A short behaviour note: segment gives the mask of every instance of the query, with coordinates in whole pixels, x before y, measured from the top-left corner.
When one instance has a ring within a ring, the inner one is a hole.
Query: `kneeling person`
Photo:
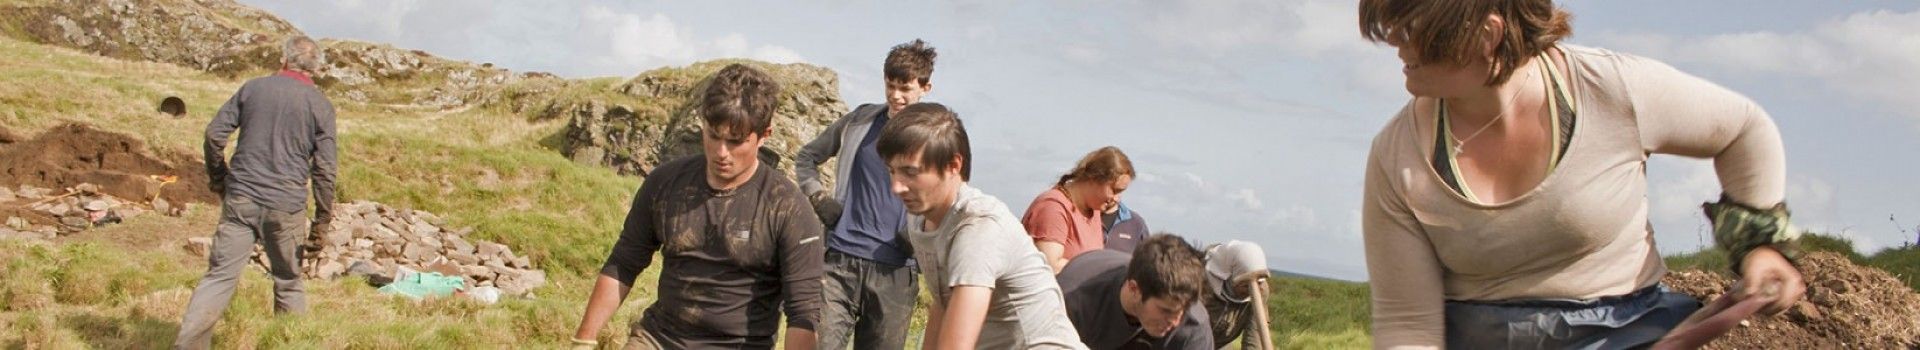
[[[1241,338],[1241,349],[1271,349],[1270,331],[1265,299],[1269,289],[1268,285],[1269,273],[1262,248],[1251,242],[1232,240],[1227,242],[1212,245],[1207,248],[1205,256],[1208,282],[1212,292],[1202,300],[1211,319],[1215,347],[1224,349],[1236,338]]]
[[[1180,349],[1201,350],[1214,348],[1212,332],[1206,312],[1200,301],[1207,287],[1200,252],[1176,235],[1159,234],[1148,237],[1131,255],[1113,250],[1090,251],[1071,260],[1057,277],[1065,293],[1068,313],[1080,336],[1093,349]]]
[[[822,259],[821,225],[811,206],[793,181],[758,161],[758,149],[769,135],[779,89],[767,74],[740,64],[725,67],[712,78],[699,107],[705,122],[702,140],[704,156],[683,158],[661,165],[650,174],[634,198],[620,236],[600,274],[574,339],[576,345],[594,345],[597,333],[627,296],[636,278],[659,252],[663,262],[656,291],[658,298],[633,325],[628,349],[741,348],[772,349],[782,310],[786,317],[786,349],[811,349],[815,341],[813,330],[820,301]]]
[[[907,107],[884,128],[875,149],[887,163],[894,194],[900,197],[909,214],[907,233],[932,298],[922,347],[928,349],[1085,349],[1068,320],[1058,285],[1039,251],[1033,247],[1019,221],[1001,201],[965,184],[970,172],[971,154],[965,130],[957,115],[940,104],[922,103]]]

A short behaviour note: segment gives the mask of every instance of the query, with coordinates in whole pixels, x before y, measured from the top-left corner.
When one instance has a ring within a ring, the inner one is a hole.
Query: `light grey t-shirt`
[[[1066,313],[1060,288],[1051,271],[1017,219],[1002,201],[962,184],[945,221],[933,231],[924,231],[925,216],[910,215],[908,234],[928,287],[934,293],[934,302],[944,308],[954,286],[978,286],[992,289],[988,312],[975,348],[984,349],[1085,349]]]

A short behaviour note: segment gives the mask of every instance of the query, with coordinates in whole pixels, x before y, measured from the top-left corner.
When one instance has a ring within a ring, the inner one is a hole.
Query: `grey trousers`
[[[905,345],[911,316],[916,305],[919,291],[918,276],[910,266],[891,266],[829,250],[824,261],[822,300],[821,316],[816,325],[818,348],[827,350],[856,349],[902,349]]]
[[[209,252],[209,271],[198,283],[187,306],[174,347],[178,349],[204,349],[210,347],[212,329],[230,303],[241,275],[248,263],[255,244],[262,245],[270,267],[270,275],[274,285],[274,305],[276,313],[304,313],[306,306],[299,268],[298,247],[309,232],[304,211],[282,212],[268,209],[243,196],[232,195],[223,198],[221,220],[216,229]]]

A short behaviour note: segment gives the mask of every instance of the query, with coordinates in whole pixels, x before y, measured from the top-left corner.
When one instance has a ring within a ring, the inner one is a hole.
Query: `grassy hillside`
[[[576,166],[538,142],[557,131],[562,121],[540,122],[483,110],[433,111],[340,103],[342,200],[367,199],[445,214],[452,225],[476,227],[476,236],[504,243],[529,256],[553,276],[553,283],[536,291],[537,297],[484,307],[460,301],[413,303],[380,297],[358,280],[308,282],[312,312],[306,318],[271,317],[270,284],[262,273],[247,272],[226,318],[216,330],[221,348],[250,348],[297,344],[326,348],[455,348],[558,344],[570,335],[585,297],[585,274],[596,269],[614,238],[627,203],[640,181],[604,169]],[[63,238],[51,245],[9,241],[0,246],[0,263],[7,277],[0,287],[0,343],[75,348],[160,348],[170,341],[188,292],[205,268],[205,262],[181,248],[187,238],[210,235],[218,207],[195,204],[182,219],[147,215],[126,223]],[[79,122],[145,139],[154,152],[198,153],[201,130],[216,108],[241,82],[169,65],[108,59],[70,50],[0,39],[0,82],[0,124],[26,137],[62,123]],[[189,117],[175,120],[153,111],[158,100],[171,94],[188,101]],[[628,305],[645,305],[652,291],[638,288]],[[611,325],[608,335],[622,334],[624,321]],[[628,307],[617,318],[629,320],[638,308]]]
[[[474,226],[476,236],[506,244],[549,272],[553,280],[529,299],[510,299],[489,307],[461,300],[413,302],[382,296],[359,280],[308,281],[311,312],[303,317],[272,317],[269,280],[256,269],[245,274],[231,307],[216,331],[219,348],[485,348],[562,346],[577,323],[590,280],[614,238],[639,178],[618,176],[608,169],[576,165],[542,142],[558,132],[565,120],[537,120],[505,110],[482,108],[439,110],[337,101],[341,136],[341,200],[364,199],[439,213],[457,227]],[[206,267],[205,261],[182,248],[187,238],[209,236],[219,211],[215,205],[194,205],[180,218],[149,215],[51,242],[0,241],[0,331],[0,346],[36,348],[162,348],[171,340],[190,291]],[[169,65],[104,58],[76,51],[0,38],[0,82],[0,124],[27,138],[60,124],[76,122],[144,139],[154,153],[198,153],[204,123],[242,81]],[[1312,279],[1278,279],[1272,304],[1277,342],[1287,348],[1366,348],[1364,284]],[[650,299],[654,273],[646,274],[625,307],[603,334],[607,341],[625,334],[625,326]],[[188,102],[188,117],[177,119],[154,112],[158,100],[175,95]],[[587,84],[607,85],[615,79],[596,79]]]

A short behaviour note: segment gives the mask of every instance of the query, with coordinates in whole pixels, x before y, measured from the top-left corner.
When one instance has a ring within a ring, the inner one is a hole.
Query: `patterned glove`
[[[1735,202],[1723,194],[1721,201],[1702,204],[1705,214],[1712,223],[1716,245],[1728,253],[1728,259],[1735,275],[1739,275],[1745,256],[1755,248],[1768,245],[1779,251],[1792,262],[1800,256],[1797,243],[1802,231],[1790,224],[1790,214],[1784,202],[1765,210],[1753,208]]]

